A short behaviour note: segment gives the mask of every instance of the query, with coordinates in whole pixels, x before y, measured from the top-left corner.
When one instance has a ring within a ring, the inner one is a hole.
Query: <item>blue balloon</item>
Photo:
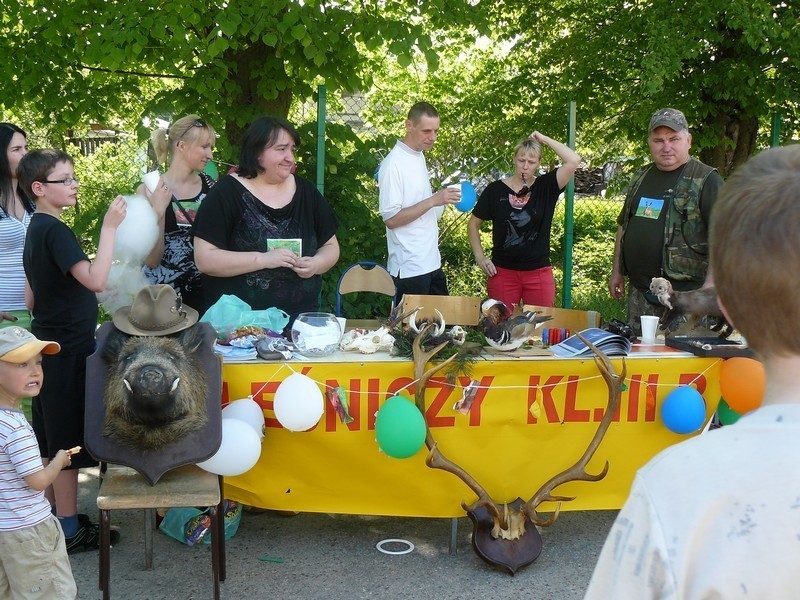
[[[454,205],[460,212],[470,212],[475,206],[477,197],[475,187],[468,181],[460,181],[461,189],[461,199]]]
[[[681,386],[666,396],[661,407],[661,418],[667,428],[672,431],[679,434],[687,434],[696,432],[704,425],[706,418],[706,409],[705,402],[701,394],[694,388],[690,386]]]

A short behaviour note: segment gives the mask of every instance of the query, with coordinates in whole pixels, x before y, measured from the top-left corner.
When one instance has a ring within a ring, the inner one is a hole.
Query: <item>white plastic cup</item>
[[[641,340],[644,343],[655,343],[660,318],[658,316],[642,315],[641,320],[642,337]]]

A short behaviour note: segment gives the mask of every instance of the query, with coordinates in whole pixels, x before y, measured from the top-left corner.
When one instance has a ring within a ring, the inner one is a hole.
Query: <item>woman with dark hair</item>
[[[202,292],[202,277],[194,262],[192,242],[192,229],[197,208],[216,182],[203,171],[207,163],[212,160],[216,136],[214,129],[197,115],[191,114],[174,121],[168,128],[161,127],[152,132],[151,141],[158,165],[166,165],[166,170],[152,193],[143,184],[136,192],[146,196],[155,210],[161,232],[158,241],[146,259],[145,274],[151,284],[168,284],[181,294],[183,302],[193,308],[200,309],[203,303]]]
[[[301,140],[290,123],[279,117],[260,117],[250,125],[244,136],[238,171],[220,179],[198,210],[194,230],[195,262],[204,276],[205,310],[225,294],[235,295],[257,310],[275,306],[291,316],[290,324],[299,313],[318,310],[322,275],[334,266],[339,256],[339,247],[335,232],[339,224],[330,206],[312,183],[294,174],[295,152]]]
[[[0,326],[8,325],[11,321],[28,328],[30,323],[30,314],[26,307],[24,295],[25,287],[25,276],[22,259],[26,233],[35,206],[19,186],[16,173],[19,161],[27,152],[26,133],[20,128],[10,123],[0,123]]]

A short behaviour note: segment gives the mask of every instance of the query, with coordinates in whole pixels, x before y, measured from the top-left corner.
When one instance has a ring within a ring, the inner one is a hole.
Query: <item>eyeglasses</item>
[[[58,184],[62,184],[66,186],[70,186],[74,183],[78,185],[80,181],[78,177],[70,177],[65,179],[57,180],[47,180],[40,182],[43,183]]]

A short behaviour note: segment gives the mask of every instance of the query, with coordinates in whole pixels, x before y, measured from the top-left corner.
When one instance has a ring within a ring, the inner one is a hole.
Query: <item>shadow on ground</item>
[[[501,599],[510,598],[574,600],[582,598],[603,542],[617,511],[563,512],[556,523],[543,531],[544,549],[539,559],[513,577],[488,566],[473,554],[469,539],[472,525],[466,517],[458,519],[457,555],[449,555],[450,519],[401,518],[319,514],[282,515],[269,511],[258,514],[244,513],[238,533],[227,544],[227,580],[221,584],[221,599],[238,600],[270,598],[291,599],[471,599]],[[142,511],[113,511],[111,524],[119,528],[123,538],[111,552],[111,597],[117,599],[154,600],[204,599],[212,597],[210,546],[187,547],[161,533],[154,534],[154,570],[144,571],[143,520]],[[79,599],[98,599],[98,552],[72,555],[72,567],[79,589]],[[96,519],[97,469],[89,469],[81,474],[79,509]],[[411,541],[416,547],[410,554],[395,556],[382,554],[374,546],[386,538],[401,538]],[[259,558],[279,559],[284,562],[263,561]]]

